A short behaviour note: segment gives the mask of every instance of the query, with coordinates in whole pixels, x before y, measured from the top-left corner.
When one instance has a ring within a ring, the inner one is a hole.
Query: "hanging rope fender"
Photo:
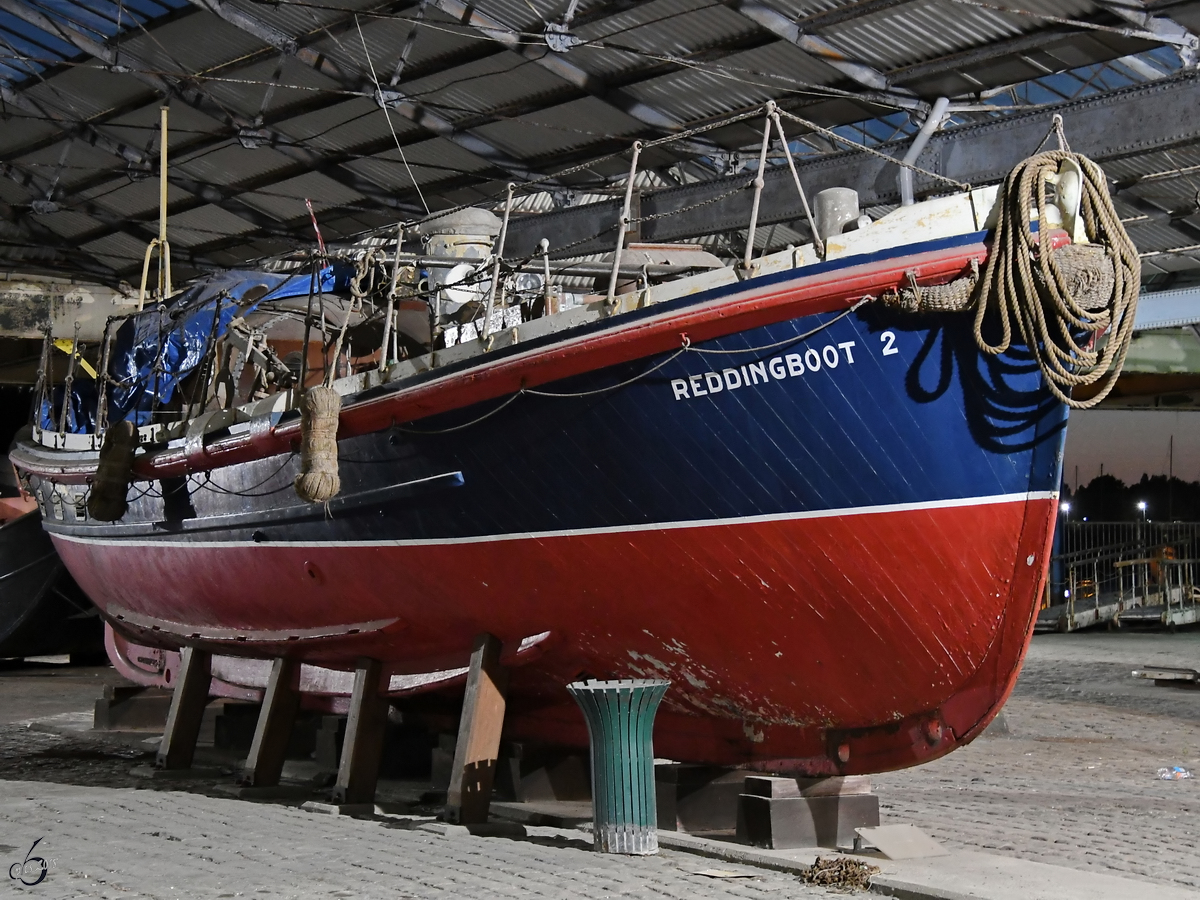
[[[1115,385],[1130,346],[1140,287],[1141,265],[1138,251],[1119,220],[1102,169],[1086,157],[1065,149],[1042,153],[1025,160],[1010,173],[1001,189],[999,215],[990,253],[981,273],[976,263],[971,274],[944,285],[919,287],[914,283],[883,299],[913,313],[975,310],[974,335],[980,351],[992,356],[1007,352],[1016,337],[1034,353],[1051,394],[1074,409],[1087,409],[1102,401]],[[1074,243],[1049,252],[1041,246],[1030,220],[1036,203],[1038,223],[1048,222],[1047,179],[1057,174],[1066,160],[1074,162],[1082,173],[1080,213],[1088,243]],[[1099,392],[1084,401],[1071,398],[1071,389],[1100,384]],[[1000,338],[992,344],[983,335],[989,321],[997,322]],[[1096,349],[1099,336],[1108,334],[1102,349]]]
[[[128,510],[127,494],[132,475],[132,463],[139,441],[136,427],[126,419],[109,426],[106,430],[98,461],[97,471],[92,483],[87,502],[88,513],[95,520],[113,522],[121,519]]]
[[[301,471],[293,481],[297,496],[308,502],[325,502],[333,498],[340,491],[337,434],[342,399],[334,388],[322,385],[312,387],[305,393],[301,403]]]

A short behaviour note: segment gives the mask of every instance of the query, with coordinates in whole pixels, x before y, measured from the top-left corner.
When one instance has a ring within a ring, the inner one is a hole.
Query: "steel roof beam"
[[[367,92],[375,91],[376,85],[362,72],[345,72],[332,60],[310,48],[302,47],[295,38],[221,0],[189,0],[195,5],[209,12],[241,31],[259,39],[336,82],[346,89]],[[385,88],[376,92],[376,103],[387,103],[388,108],[437,136],[446,138],[520,180],[532,180],[544,177],[476,133],[458,130],[452,122],[418,103],[406,99],[401,92]]]
[[[571,62],[562,54],[552,51],[546,46],[526,43],[503,23],[483,13],[472,3],[461,0],[430,0],[433,5],[462,24],[470,26],[513,52],[544,68],[578,90],[594,97],[663,134],[681,130],[690,125],[642,101],[631,93],[606,81]],[[721,0],[768,31],[790,41],[808,52],[821,55],[825,62],[860,82],[881,90],[889,86],[884,75],[849,59],[821,39],[799,34],[793,23],[780,13],[760,3]],[[701,137],[677,145],[694,155],[705,155],[719,148]],[[921,101],[892,92],[888,96],[888,102],[910,103],[919,107],[928,107]]]
[[[157,227],[139,220],[124,217],[92,201],[77,201],[71,208],[95,219],[108,227],[108,233],[124,233],[134,240],[146,242],[157,235]],[[39,175],[9,163],[0,163],[0,175],[24,187],[32,194],[44,197],[49,194],[49,200],[55,200],[51,184],[43,180]],[[213,265],[206,258],[181,248],[178,252],[172,251],[173,257],[200,265]],[[90,253],[80,246],[104,234],[81,238],[77,236],[70,239],[68,246],[76,252]],[[18,228],[24,227],[39,231],[45,228],[30,217],[19,217],[15,223]]]
[[[111,231],[125,233],[135,240],[148,241],[157,235],[157,229],[120,215],[95,202],[75,196],[69,197],[63,189],[18,164],[0,163],[0,174],[19,184],[36,197],[86,214],[109,227]],[[130,162],[148,164],[142,151],[87,128],[79,129],[75,123],[64,122],[53,112],[27,95],[15,91],[6,83],[0,80],[0,97],[6,103],[28,112],[61,129],[71,137],[77,137],[85,142],[114,154]],[[37,222],[31,211],[12,220],[18,226],[32,231],[56,233]],[[207,264],[207,260],[182,250],[179,255],[181,259]],[[202,187],[187,179],[191,186],[181,185],[191,192]],[[87,240],[71,242],[77,248]]]
[[[757,0],[721,0],[725,5],[763,28],[834,68],[857,83],[876,91],[887,91],[890,87],[889,79],[885,74],[871,66],[849,58],[823,38],[803,31],[799,25],[785,14],[765,3]]]
[[[363,156],[388,151],[391,142],[387,140],[352,148],[344,154],[329,156],[319,165],[313,166],[306,162],[251,183],[241,183],[233,186],[217,187],[198,182],[176,172],[170,176],[172,182],[203,199],[186,200],[170,205],[170,215],[211,202],[226,209],[226,203],[238,203],[239,208],[230,211],[257,224],[269,234],[280,236],[289,235],[274,220],[238,200],[238,195],[311,171],[332,174],[331,169]],[[116,153],[132,165],[147,171],[153,171],[155,161],[141,162],[146,157],[136,148],[112,138],[105,140],[102,133],[90,122],[71,122],[75,133],[93,145]],[[361,81],[354,81],[355,76],[341,70],[318,53],[293,42],[298,49],[297,58],[328,76],[337,75],[350,90],[366,85]],[[263,26],[256,35],[274,49],[285,51],[291,49],[290,38],[281,32],[269,30],[271,26]],[[191,152],[221,143],[228,138],[224,134],[215,140],[205,140],[180,149]],[[406,214],[414,214],[414,208],[395,197],[389,197],[392,207]],[[92,181],[99,183],[121,173],[103,173]],[[481,116],[472,121],[478,124],[495,121],[495,116]],[[243,26],[252,24],[249,16],[240,13],[237,18]],[[95,185],[90,182],[76,188],[76,195]],[[337,28],[349,28],[353,18],[338,23]],[[73,197],[63,196],[60,201],[70,206]],[[537,174],[526,168],[522,174],[531,176]],[[578,158],[584,158],[588,154],[581,151]],[[62,128],[66,123],[61,119],[58,123]],[[344,102],[339,98],[334,103]]]
[[[1200,74],[1190,73],[1161,81],[1020,114],[1012,114],[934,134],[917,164],[959,181],[982,184],[998,182],[1041,143],[1050,130],[1054,114],[1062,114],[1072,148],[1100,162],[1189,145],[1200,139],[1200,119],[1193,114],[1200,105]],[[642,224],[643,240],[670,241],[743,228],[749,217],[754,192],[745,189],[723,196],[741,182],[749,183],[748,173],[641,195],[641,215],[652,218]],[[611,201],[524,218],[510,222],[506,246],[515,257],[533,253],[544,236],[553,248],[584,241],[570,250],[575,255],[611,250],[620,203]],[[797,167],[808,196],[829,187],[849,187],[858,191],[862,207],[897,203],[896,164],[867,153],[853,150],[813,159],[797,160]],[[801,220],[804,216],[787,167],[779,166],[766,173],[758,219],[759,226]],[[949,191],[954,189],[917,174],[917,192]],[[898,159],[907,147],[907,140],[874,148]]]
[[[105,110],[85,121],[97,127],[141,108],[161,97],[161,91],[153,88],[153,93]],[[246,69],[267,59],[276,59],[277,51],[271,47],[264,47],[261,51],[245,55],[206,71],[206,76],[221,75]],[[10,156],[19,156],[34,152],[58,142],[59,138],[36,140],[11,151]],[[330,35],[337,35],[353,24],[351,19],[332,23],[321,28],[313,37],[317,39]],[[166,21],[177,21],[185,14],[203,17],[203,10],[196,7],[186,7],[169,16],[165,16],[150,23],[157,27]],[[299,103],[299,114],[289,106],[285,116],[308,113],[310,106],[322,107],[345,101],[340,97],[331,101],[322,98],[319,104]],[[208,137],[197,143],[197,149],[213,146],[229,136],[224,134],[215,141]],[[47,69],[41,74],[48,79],[66,68],[61,64]],[[388,9],[395,5],[406,5],[408,0],[401,3],[387,5],[379,9]],[[23,89],[24,83],[13,86],[18,90]],[[186,149],[193,149],[190,144]]]
[[[355,76],[340,69],[332,62],[316,51],[305,47],[298,41],[268,25],[262,23],[226,4],[221,4],[220,9],[215,9],[207,3],[196,3],[196,12],[205,9],[216,13],[236,27],[248,29],[274,50],[286,52],[294,51],[298,60],[330,77],[337,77],[344,86],[351,90],[374,87],[360,75]],[[313,166],[307,161],[303,161],[301,171],[320,171],[345,183],[345,174],[336,167],[349,159],[327,160],[324,164]],[[352,29],[354,20],[354,16],[332,23],[314,34],[319,37],[329,32],[339,32]],[[208,147],[218,145],[227,138],[223,135],[214,139],[204,139],[179,149],[186,152],[195,152]],[[639,78],[652,77],[664,71],[676,71],[679,65],[663,64],[652,67],[650,71],[643,70],[638,73]],[[271,55],[267,50],[238,60],[233,64],[232,69],[238,69]],[[469,123],[462,123],[452,127],[461,130],[497,120],[495,115],[477,116]],[[77,192],[82,192],[120,173],[103,173],[76,188]],[[472,147],[468,136],[458,142],[484,157],[490,155],[486,148]],[[419,109],[423,115],[429,116],[429,110],[410,103],[408,109],[400,108],[400,113],[407,113],[413,118],[413,111]],[[388,195],[389,206],[407,214],[412,210]],[[343,102],[341,97],[329,103],[304,104],[305,111]],[[507,115],[518,115],[526,112],[544,108],[544,104],[535,104],[529,109],[508,110]],[[537,174],[526,167],[517,172],[509,171],[519,177],[531,177]],[[359,189],[365,196],[378,202],[380,198],[361,190],[361,180],[349,185]],[[256,214],[243,205],[241,210],[229,210],[243,217]],[[97,124],[102,122],[77,123],[79,132],[87,131],[86,126],[92,125],[92,135]],[[290,167],[285,174],[281,173],[280,180],[299,174]],[[179,185],[194,193],[195,182],[186,185],[180,178]],[[386,152],[386,146],[371,147],[370,153]],[[738,48],[724,48],[718,55],[734,52]],[[49,146],[57,143],[57,139],[42,141],[42,145]],[[21,154],[40,148],[36,147],[22,148]],[[708,147],[690,149],[708,152]],[[296,111],[289,109],[285,115],[292,116]],[[186,201],[183,208],[190,208],[194,205]],[[133,105],[140,106],[149,100]],[[389,105],[396,109],[395,103]],[[474,53],[471,58],[478,58]]]
[[[959,70],[969,75],[972,69],[997,59],[1032,52],[1077,36],[1079,32],[1062,25],[1051,25],[1037,31],[991,42],[956,53],[901,67],[888,73],[889,81],[895,85],[909,83]]]
[[[679,120],[647,104],[620,88],[612,88],[601,79],[571,62],[562,55],[551,51],[548,46],[525,44],[510,27],[479,11],[474,4],[460,0],[431,0],[431,4],[462,24],[469,26],[513,52],[544,68],[575,88],[598,99],[658,131],[668,133],[684,127]]]
[[[10,85],[0,82],[0,96],[5,102],[38,116],[44,121],[60,129],[69,138],[75,138],[117,157],[148,174],[157,168],[157,159],[138,148],[117,139],[88,124],[72,121],[27,95],[13,90]],[[168,181],[202,201],[178,204],[174,210],[168,207],[168,215],[207,204],[216,205],[246,220],[267,233],[287,234],[276,219],[248,205],[232,192],[194,179],[175,170],[168,172]],[[80,200],[78,190],[69,196],[62,188],[53,187],[48,199],[69,207],[78,208]],[[125,221],[111,213],[115,222]],[[104,209],[93,203],[92,208]],[[156,229],[150,237],[158,236]]]
[[[1194,67],[1197,62],[1197,55],[1200,50],[1200,38],[1189,29],[1169,17],[1156,15],[1147,10],[1142,0],[1096,0],[1100,6],[1122,19],[1138,26],[1147,38],[1159,40],[1176,48],[1181,60],[1185,66]]]
[[[235,133],[260,133],[273,149],[302,163],[311,169],[319,167],[323,160],[322,154],[295,145],[290,138],[231,113],[220,103],[203,90],[187,84],[185,79],[176,79],[154,74],[145,63],[125,51],[121,70],[166,96],[174,98],[223,124]],[[57,36],[109,66],[114,66],[117,61],[114,50],[78,30],[55,22],[18,0],[0,0],[0,7],[28,23]],[[348,170],[331,170],[324,173],[384,206],[395,208],[400,206],[392,196],[382,191],[372,182]],[[240,217],[243,206],[229,211]]]
[[[82,249],[77,242],[68,240],[38,221],[26,220],[15,208],[0,200],[0,221],[9,227],[0,229],[0,247],[16,247],[25,252],[18,259],[34,259],[96,276],[112,279],[116,274],[114,270],[87,251]],[[13,237],[28,239],[29,244],[13,242]],[[92,261],[80,259],[81,253]]]
[[[73,121],[77,134],[81,140],[89,125],[94,129],[112,119],[144,107],[153,102],[160,92],[155,91],[153,95],[116,107],[86,121]],[[339,96],[333,99],[322,98],[318,101],[291,105],[274,115],[267,117],[266,124],[325,109],[344,102],[346,98]],[[237,134],[223,133],[176,145],[178,153],[198,153],[221,145]],[[237,71],[274,55],[274,48],[266,48],[261,52],[242,57],[225,66],[219,67],[213,72]],[[123,174],[120,170],[102,170],[97,175],[76,184],[73,189],[78,195]],[[10,152],[9,157],[19,157],[60,143],[63,139],[60,133],[17,148]],[[313,167],[306,163],[297,169],[290,169],[280,180],[310,171],[318,171],[338,179],[329,169],[356,157],[345,157]],[[353,18],[325,25],[315,36],[334,35],[353,27]],[[388,195],[394,210],[405,215],[416,214],[418,209]],[[480,58],[480,53],[471,53],[465,62]],[[192,7],[191,12],[201,16],[202,9]],[[362,192],[367,198],[378,202],[379,198]],[[494,55],[495,51],[489,48],[485,56]],[[386,145],[375,152],[388,149]],[[378,190],[378,185],[369,182]],[[180,208],[193,208],[189,205]]]

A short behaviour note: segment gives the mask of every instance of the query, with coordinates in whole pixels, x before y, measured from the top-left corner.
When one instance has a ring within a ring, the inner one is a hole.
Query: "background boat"
[[[48,535],[43,531],[39,514],[33,511],[0,526],[0,659],[68,654],[75,658],[91,660],[103,658],[103,625],[96,610],[63,565]]]

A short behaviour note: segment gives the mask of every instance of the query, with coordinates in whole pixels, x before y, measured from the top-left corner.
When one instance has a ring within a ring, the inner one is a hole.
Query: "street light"
[[[1142,514],[1144,520],[1146,519],[1147,505],[1146,501],[1141,500],[1137,502],[1137,508]]]
[[[1071,508],[1071,503],[1067,501],[1062,501],[1060,504],[1060,510],[1064,516],[1069,516]]]

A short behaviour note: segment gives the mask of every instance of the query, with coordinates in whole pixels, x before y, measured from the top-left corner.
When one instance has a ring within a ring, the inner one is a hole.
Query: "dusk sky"
[[[1128,484],[1140,480],[1142,473],[1168,475],[1170,438],[1174,436],[1174,475],[1185,481],[1200,481],[1200,410],[1088,410],[1070,412],[1064,467],[1064,481],[1074,489],[1078,482],[1086,484],[1103,472],[1115,476]]]

